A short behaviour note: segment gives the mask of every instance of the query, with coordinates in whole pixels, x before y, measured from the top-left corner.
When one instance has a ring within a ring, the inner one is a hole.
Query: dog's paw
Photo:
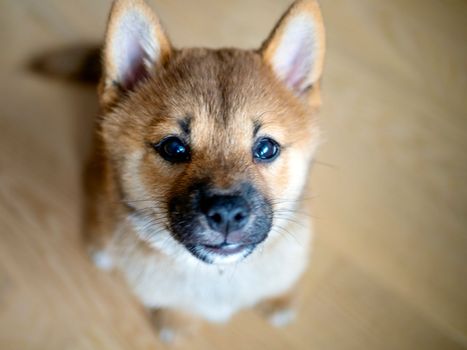
[[[95,266],[104,271],[108,271],[112,270],[114,266],[114,262],[112,257],[107,251],[103,250],[96,250],[90,249],[89,252],[91,259],[94,263]]]
[[[173,345],[182,343],[186,339],[194,336],[198,327],[199,323],[190,316],[174,311],[165,309],[151,310],[151,320],[155,328],[161,342]]]
[[[296,299],[293,293],[289,293],[278,297],[266,300],[257,305],[257,309],[270,324],[275,327],[284,327],[288,325],[294,321],[296,317],[297,313],[296,304]]]
[[[268,319],[269,323],[275,327],[284,327],[288,325],[294,321],[296,317],[296,312],[294,309],[286,308],[287,309],[283,309],[275,311],[269,315]]]
[[[160,329],[158,329],[159,334],[159,338],[163,343],[167,344],[171,344],[176,343],[178,337],[179,338],[181,337],[178,335],[176,330],[168,327],[163,327]]]

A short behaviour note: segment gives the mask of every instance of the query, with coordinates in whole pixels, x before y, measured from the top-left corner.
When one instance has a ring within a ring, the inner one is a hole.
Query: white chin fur
[[[232,264],[240,261],[248,255],[248,252],[245,250],[234,254],[228,255],[215,254],[215,253],[208,252],[202,248],[198,248],[198,250],[201,254],[202,255],[206,257],[208,262],[212,264],[220,264],[218,265]]]
[[[212,257],[212,263],[215,264],[230,264],[238,262],[244,258],[246,256],[245,255],[242,251],[242,253],[235,254],[227,256],[216,255]]]

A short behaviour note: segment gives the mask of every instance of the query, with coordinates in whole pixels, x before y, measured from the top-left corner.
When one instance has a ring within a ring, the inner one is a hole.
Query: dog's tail
[[[96,44],[79,44],[62,48],[50,50],[40,54],[33,58],[29,63],[29,68],[34,72],[41,75],[77,82],[89,84],[95,84],[99,81],[101,74],[101,46]]]

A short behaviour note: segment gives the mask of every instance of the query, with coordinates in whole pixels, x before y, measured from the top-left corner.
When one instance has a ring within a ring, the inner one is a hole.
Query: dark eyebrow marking
[[[191,134],[191,117],[186,117],[186,118],[178,120],[178,123],[184,134],[185,133],[187,137],[188,136]]]
[[[256,137],[259,131],[262,126],[262,123],[260,121],[256,120],[253,123],[254,128],[253,133],[253,137]]]

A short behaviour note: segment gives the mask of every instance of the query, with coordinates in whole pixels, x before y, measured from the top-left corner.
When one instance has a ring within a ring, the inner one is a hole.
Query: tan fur
[[[305,269],[309,248],[311,225],[307,216],[300,215],[300,197],[319,138],[315,114],[320,105],[319,84],[324,54],[324,33],[319,9],[315,1],[299,1],[291,8],[259,51],[190,49],[174,50],[164,34],[157,18],[142,0],[116,1],[112,9],[104,52],[104,71],[99,90],[102,109],[96,128],[95,150],[87,176],[88,209],[87,234],[88,248],[101,265],[118,267],[145,306],[151,309],[167,309],[173,312],[178,311],[216,322],[223,322],[240,309],[253,306],[270,298],[276,300],[290,291]],[[166,203],[168,194],[181,191],[208,175],[219,188],[227,188],[242,179],[251,181],[272,200],[277,214],[269,237],[250,256],[235,264],[221,266],[205,264],[194,257],[170,235],[167,229]],[[112,33],[119,18],[128,7],[141,9],[152,21],[161,45],[161,60],[147,79],[129,93],[123,93],[114,82],[114,67],[108,52]],[[321,37],[318,64],[311,74],[317,82],[304,96],[297,97],[275,77],[268,62],[282,34],[282,27],[289,17],[304,11],[314,17]],[[196,155],[189,164],[173,166],[156,155],[150,144],[169,134],[180,133],[178,121],[183,116],[191,119],[191,143]],[[273,136],[283,147],[279,160],[267,165],[259,165],[250,161],[254,121],[262,122],[261,134]],[[154,217],[160,230],[150,230]]]

